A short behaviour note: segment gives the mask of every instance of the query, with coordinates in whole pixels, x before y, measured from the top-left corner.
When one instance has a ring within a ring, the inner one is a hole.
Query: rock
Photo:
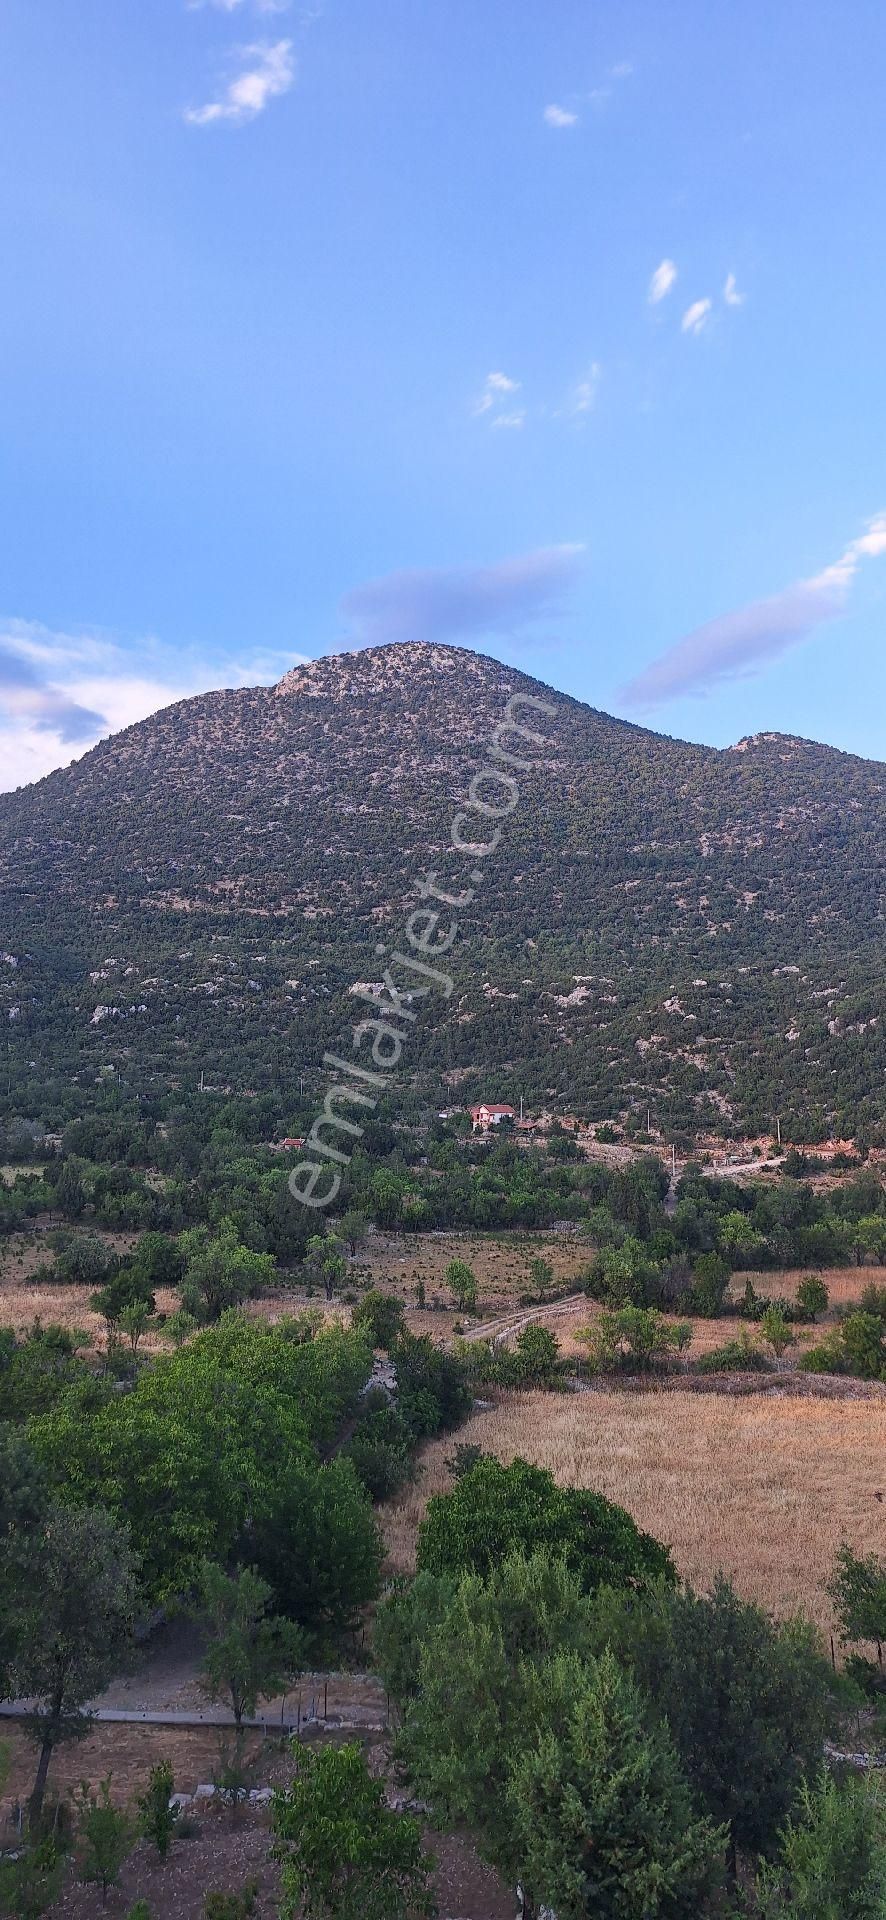
[[[169,1802],[169,1807],[180,1812],[193,1805],[193,1796],[183,1793],[176,1792],[171,1795]]]
[[[215,1796],[216,1790],[215,1786],[211,1784],[202,1784],[197,1786],[193,1798],[195,1802],[207,1801],[211,1799]]]

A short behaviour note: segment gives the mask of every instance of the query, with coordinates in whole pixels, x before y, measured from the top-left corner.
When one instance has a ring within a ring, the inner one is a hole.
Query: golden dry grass
[[[510,1305],[519,1294],[531,1287],[529,1264],[534,1257],[544,1258],[553,1270],[555,1285],[562,1288],[574,1284],[577,1274],[586,1267],[593,1254],[592,1245],[571,1235],[540,1232],[493,1235],[445,1232],[430,1234],[372,1234],[360,1250],[359,1265],[373,1284],[390,1282],[400,1294],[413,1295],[417,1280],[423,1280],[429,1300],[437,1293],[444,1301],[450,1299],[444,1278],[446,1266],[455,1258],[464,1260],[474,1268],[483,1305]]]
[[[828,1635],[833,1628],[832,1611],[823,1587],[843,1538],[858,1551],[886,1552],[886,1507],[875,1496],[886,1489],[886,1398],[838,1401],[764,1396],[737,1398],[673,1390],[666,1392],[612,1392],[554,1396],[538,1392],[510,1397],[489,1411],[475,1414],[456,1436],[509,1461],[518,1454],[551,1471],[559,1483],[596,1489],[625,1506],[637,1522],[672,1547],[680,1572],[698,1589],[708,1589],[720,1570],[733,1579],[739,1592],[782,1617],[800,1608]],[[444,1463],[454,1444],[450,1436],[425,1450],[419,1481],[381,1512],[390,1561],[396,1571],[414,1567],[416,1530],[429,1495],[451,1485]]]

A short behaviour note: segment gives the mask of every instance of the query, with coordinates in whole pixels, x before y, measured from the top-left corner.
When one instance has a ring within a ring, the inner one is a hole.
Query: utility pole
[[[676,1150],[675,1145],[672,1141],[672,1179],[676,1181]]]
[[[520,1100],[520,1114],[519,1116],[521,1123],[523,1119],[523,1097],[521,1093]]]
[[[781,1146],[781,1129],[780,1116],[776,1116],[777,1140],[779,1147]]]

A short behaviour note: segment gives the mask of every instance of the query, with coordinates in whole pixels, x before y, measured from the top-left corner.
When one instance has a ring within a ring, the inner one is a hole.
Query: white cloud
[[[306,656],[290,652],[256,654],[237,661],[208,662],[148,640],[139,646],[137,671],[131,654],[103,635],[56,632],[37,623],[13,619],[0,622],[0,791],[36,780],[79,757],[99,740],[179,700],[211,688],[274,683]]]
[[[727,277],[723,291],[723,298],[726,305],[732,307],[737,307],[744,303],[745,295],[738,290],[734,273],[730,272]]]
[[[697,335],[704,329],[709,319],[712,308],[712,300],[707,297],[696,301],[687,308],[683,316],[681,324],[683,332]]]
[[[796,582],[782,591],[706,623],[665,651],[621,691],[622,702],[633,707],[650,708],[686,694],[704,693],[713,685],[757,672],[764,663],[810,637],[819,626],[842,614],[862,561],[886,555],[886,512],[872,518],[863,534],[851,542],[837,560],[816,575]]]
[[[265,109],[270,100],[289,91],[295,80],[295,65],[292,40],[274,42],[259,42],[238,49],[238,57],[244,63],[242,69],[229,83],[220,99],[208,103],[201,107],[186,110],[184,117],[188,124],[201,127],[222,122],[238,125],[253,119]]]
[[[578,382],[573,392],[570,411],[577,416],[586,416],[595,407],[602,371],[600,363],[594,361],[583,379]]]
[[[478,416],[489,415],[502,406],[507,399],[520,391],[521,382],[511,378],[501,371],[493,371],[487,375],[483,389],[473,408],[474,414]],[[503,416],[497,415],[490,424],[497,425]],[[506,420],[504,424],[514,424]]]
[[[578,124],[579,117],[577,113],[564,108],[553,102],[544,109],[543,117],[547,125],[557,129],[565,129],[573,127]]]
[[[668,258],[664,258],[651,276],[648,294],[648,300],[650,304],[655,305],[662,301],[672,289],[678,277],[678,271],[674,262]]]
[[[519,430],[524,426],[526,417],[525,409],[516,409],[506,413],[502,413],[495,416],[490,423],[493,429],[502,429]]]
[[[619,79],[630,77],[634,71],[632,63],[628,61],[622,61],[614,65],[611,69],[611,73],[614,78]]]

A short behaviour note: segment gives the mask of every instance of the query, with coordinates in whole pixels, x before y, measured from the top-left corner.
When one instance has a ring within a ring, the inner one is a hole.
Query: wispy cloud
[[[103,635],[64,633],[19,618],[0,621],[0,791],[31,782],[72,761],[102,738],[178,700],[213,687],[271,684],[306,656],[286,652],[208,661],[149,640],[138,646],[138,662],[119,644]]]
[[[698,335],[703,331],[710,317],[712,309],[712,300],[708,297],[694,301],[683,314],[681,325],[683,332]]]
[[[277,42],[257,42],[236,50],[241,69],[228,83],[220,97],[199,107],[185,110],[184,118],[188,124],[199,127],[222,123],[237,125],[250,121],[263,112],[271,100],[289,91],[295,80],[295,65],[292,40],[284,39]]]
[[[755,673],[768,661],[810,637],[819,626],[843,613],[862,561],[886,555],[886,512],[875,517],[861,536],[849,544],[838,560],[810,579],[800,580],[781,592],[704,624],[665,652],[622,690],[620,700],[631,707],[650,708],[683,695],[704,693],[717,683]]]
[[[595,407],[602,374],[602,368],[599,362],[593,362],[586,375],[579,381],[574,389],[569,411],[578,418],[586,417]]]
[[[737,307],[744,304],[745,295],[738,290],[735,274],[730,272],[727,277],[723,291],[723,298],[726,305],[732,307]]]
[[[489,416],[489,424],[496,428],[521,428],[525,421],[525,408],[513,405],[513,397],[521,390],[521,383],[501,371],[493,371],[487,375],[483,388],[473,407],[475,416]]]
[[[575,127],[579,121],[579,114],[552,102],[544,108],[543,118],[547,125],[556,129],[567,129]]]
[[[495,634],[516,638],[527,625],[543,617],[550,618],[563,611],[563,598],[580,576],[584,546],[569,544],[532,551],[486,567],[458,567],[402,570],[358,587],[345,596],[341,608],[352,625],[354,644],[364,646],[403,641],[449,642],[476,639]]]
[[[673,260],[665,257],[651,276],[648,293],[648,300],[650,305],[657,305],[667,296],[672,289],[678,277],[678,270]]]

